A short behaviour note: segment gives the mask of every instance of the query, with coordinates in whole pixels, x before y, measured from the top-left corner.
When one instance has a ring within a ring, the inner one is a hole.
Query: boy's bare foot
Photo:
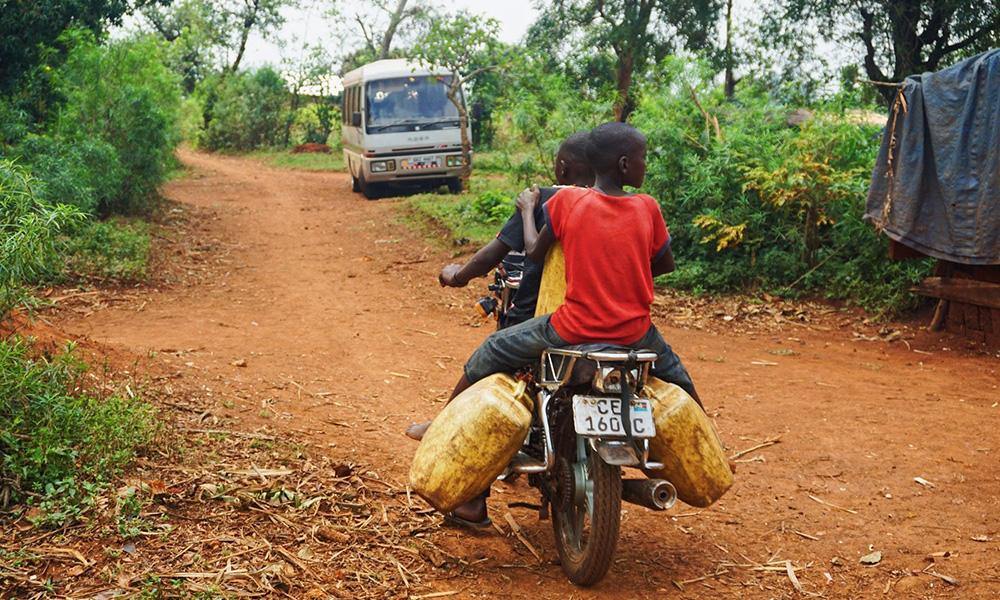
[[[410,438],[419,441],[423,438],[427,430],[431,424],[431,420],[423,423],[415,423],[410,425],[405,431],[405,435]]]

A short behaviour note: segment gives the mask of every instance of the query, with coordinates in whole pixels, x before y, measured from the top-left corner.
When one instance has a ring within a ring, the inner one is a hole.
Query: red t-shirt
[[[604,342],[625,345],[637,342],[651,326],[650,307],[654,297],[652,262],[667,250],[670,238],[657,202],[649,195],[610,196],[592,189],[568,187],[558,192],[545,206],[549,225],[558,240],[562,243],[566,264],[567,288],[565,302],[552,316],[551,322],[556,332],[568,343]]]

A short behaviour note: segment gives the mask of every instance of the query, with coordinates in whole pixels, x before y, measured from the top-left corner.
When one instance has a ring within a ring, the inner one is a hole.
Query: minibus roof
[[[343,82],[345,86],[360,82],[397,77],[418,76],[437,74],[447,74],[446,70],[433,67],[421,62],[407,59],[385,59],[369,63],[351,71],[344,75]]]

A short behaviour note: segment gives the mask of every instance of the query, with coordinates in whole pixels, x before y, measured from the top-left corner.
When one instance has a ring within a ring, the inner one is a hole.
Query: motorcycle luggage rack
[[[566,384],[572,375],[577,360],[582,359],[596,362],[599,370],[603,363],[614,363],[627,362],[634,353],[620,350],[609,350],[591,351],[560,348],[551,348],[542,352],[539,385],[553,391]],[[646,350],[634,351],[635,360],[642,366],[641,380],[644,381],[650,365],[658,358],[656,353]]]

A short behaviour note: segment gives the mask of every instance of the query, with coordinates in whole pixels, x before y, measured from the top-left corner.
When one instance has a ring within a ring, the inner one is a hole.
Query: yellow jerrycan
[[[647,470],[646,475],[651,478],[665,479],[674,485],[679,499],[692,506],[707,507],[719,499],[733,485],[733,475],[719,437],[709,418],[693,399],[678,386],[650,377],[643,388],[642,396],[651,399],[656,432],[656,436],[650,440],[650,459],[662,463],[664,467],[658,470]]]
[[[437,416],[427,430],[415,454],[410,471],[410,487],[439,511],[448,512],[486,490],[508,465],[524,442],[532,420],[533,400],[526,390],[526,384],[506,374],[494,374],[477,382],[450,402]]]
[[[567,287],[566,276],[565,256],[560,242],[556,241],[550,248],[546,255],[536,306],[535,317],[553,313],[564,302]]]

